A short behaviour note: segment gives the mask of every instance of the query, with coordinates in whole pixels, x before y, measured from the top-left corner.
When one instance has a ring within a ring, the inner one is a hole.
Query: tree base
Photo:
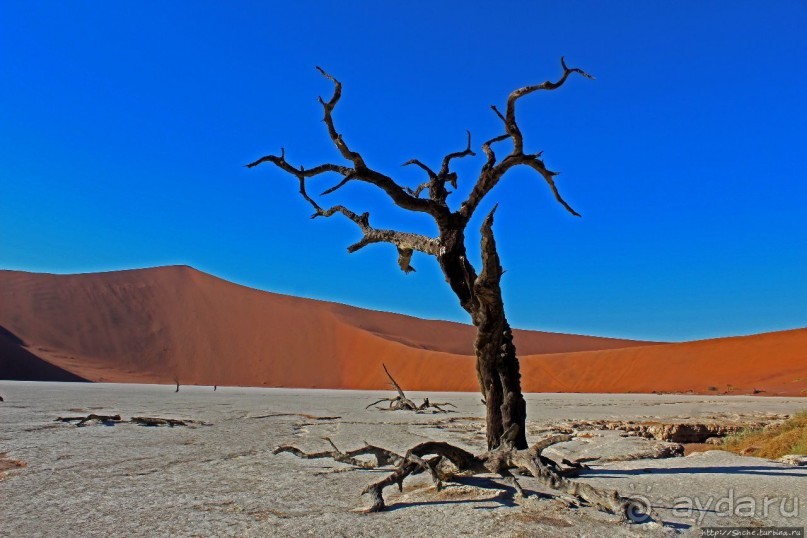
[[[384,478],[368,485],[360,494],[369,496],[372,504],[364,512],[369,513],[384,511],[386,506],[382,493],[386,487],[396,485],[403,492],[403,482],[408,476],[423,473],[428,473],[438,491],[455,476],[470,476],[482,474],[495,474],[509,481],[520,497],[529,496],[519,483],[516,474],[533,477],[543,486],[556,492],[555,497],[571,507],[592,506],[600,510],[617,515],[624,522],[643,523],[657,519],[648,505],[641,500],[622,496],[616,491],[597,488],[569,478],[577,475],[586,466],[566,460],[559,464],[541,454],[543,450],[554,444],[571,440],[571,435],[554,435],[541,440],[526,450],[515,449],[508,438],[513,437],[512,432],[506,432],[502,443],[498,448],[476,455],[445,442],[429,441],[416,445],[402,456],[388,450],[368,444],[361,448],[343,453],[326,437],[334,450],[314,453],[306,453],[293,446],[281,446],[274,449],[273,454],[288,452],[305,459],[329,458],[362,469],[373,469],[392,466],[392,472]],[[375,463],[356,458],[363,455],[375,456]]]

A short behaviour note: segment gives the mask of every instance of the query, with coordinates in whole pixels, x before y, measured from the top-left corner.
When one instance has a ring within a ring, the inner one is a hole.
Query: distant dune
[[[159,268],[78,275],[52,275],[0,270],[0,379],[65,379],[114,382],[172,383],[176,378],[183,384],[380,389],[388,387],[380,366],[384,361],[402,385],[409,390],[478,390],[472,355],[474,328],[463,324],[427,320],[265,292],[233,284],[185,266]],[[529,331],[514,332],[521,359],[525,391],[633,392],[676,391],[748,393],[756,388],[771,394],[800,394],[807,386],[807,329],[680,344],[668,344]]]
[[[535,381],[535,385],[527,384],[531,390],[550,392],[690,392],[698,394],[749,394],[807,396],[807,328],[747,336],[713,339],[681,343],[586,352],[526,356],[521,360],[524,378]],[[564,365],[560,370],[553,367],[558,364]]]

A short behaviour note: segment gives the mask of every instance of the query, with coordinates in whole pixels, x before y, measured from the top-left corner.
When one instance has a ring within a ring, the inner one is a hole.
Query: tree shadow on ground
[[[469,486],[490,491],[492,496],[481,498],[449,499],[435,499],[420,501],[397,502],[386,507],[388,511],[417,506],[430,506],[466,504],[494,503],[494,506],[473,506],[474,510],[493,510],[508,507],[516,507],[520,505],[516,500],[516,491],[513,486],[501,483],[492,478],[473,476],[458,476],[445,483],[448,488],[452,485]],[[544,493],[531,490],[524,489],[529,497],[543,499],[553,499],[554,495]]]

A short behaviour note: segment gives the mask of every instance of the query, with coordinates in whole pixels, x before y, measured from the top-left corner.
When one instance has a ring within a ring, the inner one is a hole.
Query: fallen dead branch
[[[183,419],[175,419],[155,417],[132,417],[129,423],[152,427],[157,426],[167,426],[171,427],[180,426],[188,426],[198,424],[205,424],[198,421]]]
[[[305,413],[273,413],[269,414],[256,416],[249,416],[245,418],[254,419],[260,419],[295,416],[310,420],[326,421],[335,420],[342,418],[341,416],[318,416]]]
[[[430,409],[436,409],[436,412],[447,413],[451,411],[442,408],[447,406],[456,407],[454,404],[448,402],[438,403],[433,403],[426,397],[422,404],[418,405],[408,398],[400,386],[394,379],[384,364],[381,364],[392,385],[398,393],[398,396],[391,398],[382,398],[366,406],[365,410],[382,402],[389,402],[388,408],[377,408],[383,410],[406,410],[421,413],[429,412]]]
[[[89,414],[85,416],[63,417],[56,418],[54,422],[74,423],[78,427],[82,427],[93,423],[107,425],[107,426],[122,423],[128,423],[146,426],[167,426],[171,427],[180,426],[184,426],[205,425],[206,423],[200,421],[185,419],[176,419],[157,417],[133,417],[128,420],[123,420],[120,414],[112,415]]]
[[[93,413],[85,416],[71,417],[59,417],[54,421],[69,423],[76,422],[76,427],[82,427],[90,423],[100,423],[106,425],[113,425],[116,423],[122,422],[122,418],[119,414],[113,415],[101,415]]]

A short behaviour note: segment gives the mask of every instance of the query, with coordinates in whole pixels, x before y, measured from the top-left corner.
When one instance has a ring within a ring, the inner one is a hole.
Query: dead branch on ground
[[[366,406],[365,410],[382,402],[389,402],[388,408],[376,408],[382,410],[388,410],[392,411],[403,410],[413,411],[417,413],[425,413],[432,409],[436,409],[436,412],[448,413],[453,412],[442,408],[446,406],[457,407],[450,402],[432,403],[428,398],[424,398],[423,404],[418,405],[408,398],[406,396],[404,392],[389,372],[385,364],[381,364],[391,383],[399,395],[392,398],[382,398]]]
[[[108,415],[90,414],[85,416],[63,417],[56,418],[54,422],[74,423],[77,427],[82,427],[92,423],[107,425],[113,425],[121,423],[129,423],[144,426],[167,426],[171,427],[180,426],[184,426],[207,425],[202,421],[186,419],[177,419],[157,417],[133,417],[128,420],[122,419],[121,415]]]
[[[90,415],[75,417],[59,417],[54,421],[67,423],[76,422],[76,427],[82,427],[90,423],[95,422],[107,425],[112,425],[123,421],[119,414],[113,415],[108,415],[88,414]]]
[[[129,422],[133,424],[136,424],[144,426],[167,426],[171,427],[180,426],[187,426],[197,424],[204,424],[203,422],[185,419],[177,419],[154,417],[132,417]]]

